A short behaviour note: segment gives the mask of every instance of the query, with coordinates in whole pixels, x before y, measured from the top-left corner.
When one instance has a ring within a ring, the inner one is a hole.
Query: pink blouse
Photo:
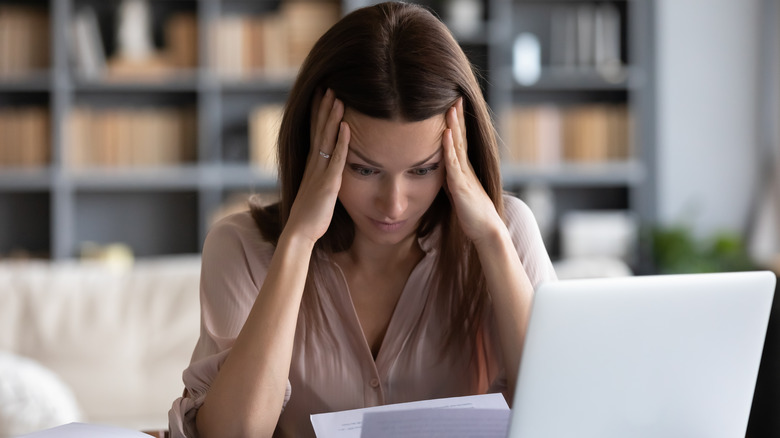
[[[436,233],[419,241],[425,255],[412,272],[400,297],[375,360],[365,339],[341,268],[326,254],[320,251],[315,252],[315,287],[319,297],[321,325],[316,329],[299,316],[284,407],[274,437],[314,437],[309,414],[427,399],[507,391],[498,336],[488,317],[484,333],[476,345],[460,345],[443,351],[444,323],[447,319],[432,302],[432,276],[437,256]],[[189,366],[182,375],[188,395],[175,400],[169,414],[169,425],[172,437],[196,438],[195,415],[244,323],[267,273],[274,247],[263,239],[250,213],[242,212],[225,218],[210,230],[203,247],[201,282],[201,333]],[[526,272],[534,286],[544,281],[554,280],[556,276],[530,209],[517,198],[505,196],[505,213],[508,227]],[[470,360],[472,351],[477,352],[478,361]]]

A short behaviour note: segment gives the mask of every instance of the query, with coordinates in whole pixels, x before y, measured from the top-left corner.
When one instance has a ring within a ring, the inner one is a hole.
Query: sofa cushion
[[[116,269],[99,262],[0,262],[0,350],[12,351],[34,359],[56,372],[73,390],[87,421],[140,429],[160,428],[167,426],[167,412],[172,402],[182,391],[181,373],[188,363],[199,332],[198,286],[200,265],[198,256],[137,260],[131,269]]]

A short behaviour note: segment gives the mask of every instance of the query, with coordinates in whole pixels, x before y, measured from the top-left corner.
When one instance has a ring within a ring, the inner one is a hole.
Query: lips
[[[389,222],[379,221],[371,219],[372,224],[376,227],[382,231],[387,232],[393,232],[397,231],[402,228],[407,221],[406,220],[393,222]]]

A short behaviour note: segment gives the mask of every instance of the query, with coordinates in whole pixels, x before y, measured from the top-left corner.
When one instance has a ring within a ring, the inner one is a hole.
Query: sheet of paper
[[[481,395],[436,399],[405,403],[393,404],[367,408],[311,415],[311,420],[317,438],[360,438],[363,418],[365,412],[381,412],[438,408],[461,409],[492,409],[509,411],[509,408],[502,394],[487,394]]]
[[[151,438],[150,436],[139,431],[134,430],[103,425],[82,423],[75,422],[20,436],[19,438]]]
[[[364,414],[362,426],[361,438],[488,438],[506,438],[511,411],[506,409],[423,409],[382,412],[371,412]]]

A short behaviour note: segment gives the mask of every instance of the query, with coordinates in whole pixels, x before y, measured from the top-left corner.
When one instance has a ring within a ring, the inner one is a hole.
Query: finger
[[[463,161],[463,155],[461,152],[462,148],[461,132],[459,123],[457,119],[457,107],[453,106],[447,111],[446,118],[446,122],[450,132],[449,137],[453,150],[453,152],[456,156],[458,162]]]
[[[339,124],[338,138],[330,159],[328,171],[333,174],[340,174],[343,170],[345,165],[351,133],[349,126],[347,122],[341,121]]]
[[[330,115],[335,99],[335,93],[330,89],[328,89],[319,101],[317,106],[313,106],[311,109],[317,113],[312,115],[312,122],[313,126],[311,132],[311,137],[310,141],[311,149],[310,153],[313,156],[318,154],[321,141],[321,136]]]
[[[465,120],[462,116],[462,97],[456,103],[447,113],[447,124],[452,130],[452,138],[454,150],[458,157],[458,160],[461,166],[464,171],[470,168],[470,162],[468,158],[465,131]]]
[[[331,108],[325,125],[323,129],[322,134],[319,139],[320,144],[318,145],[319,149],[326,154],[331,155],[336,145],[339,129],[340,129],[339,124],[343,116],[344,110],[344,104],[338,99],[334,99],[333,103]]]
[[[447,174],[447,179],[453,178],[462,170],[460,165],[458,156],[455,150],[453,138],[453,133],[451,128],[446,128],[442,137],[442,145],[444,152],[445,167]]]
[[[461,96],[456,103],[456,106],[459,125],[463,143],[464,149],[467,149],[466,128],[465,118],[464,105],[463,99]]]
[[[318,123],[317,122],[319,115],[321,103],[323,96],[318,88],[314,93],[314,97],[312,99],[310,118],[310,148],[308,158],[309,162],[314,160],[314,156],[313,153],[315,148],[314,146],[316,137],[317,127]]]

